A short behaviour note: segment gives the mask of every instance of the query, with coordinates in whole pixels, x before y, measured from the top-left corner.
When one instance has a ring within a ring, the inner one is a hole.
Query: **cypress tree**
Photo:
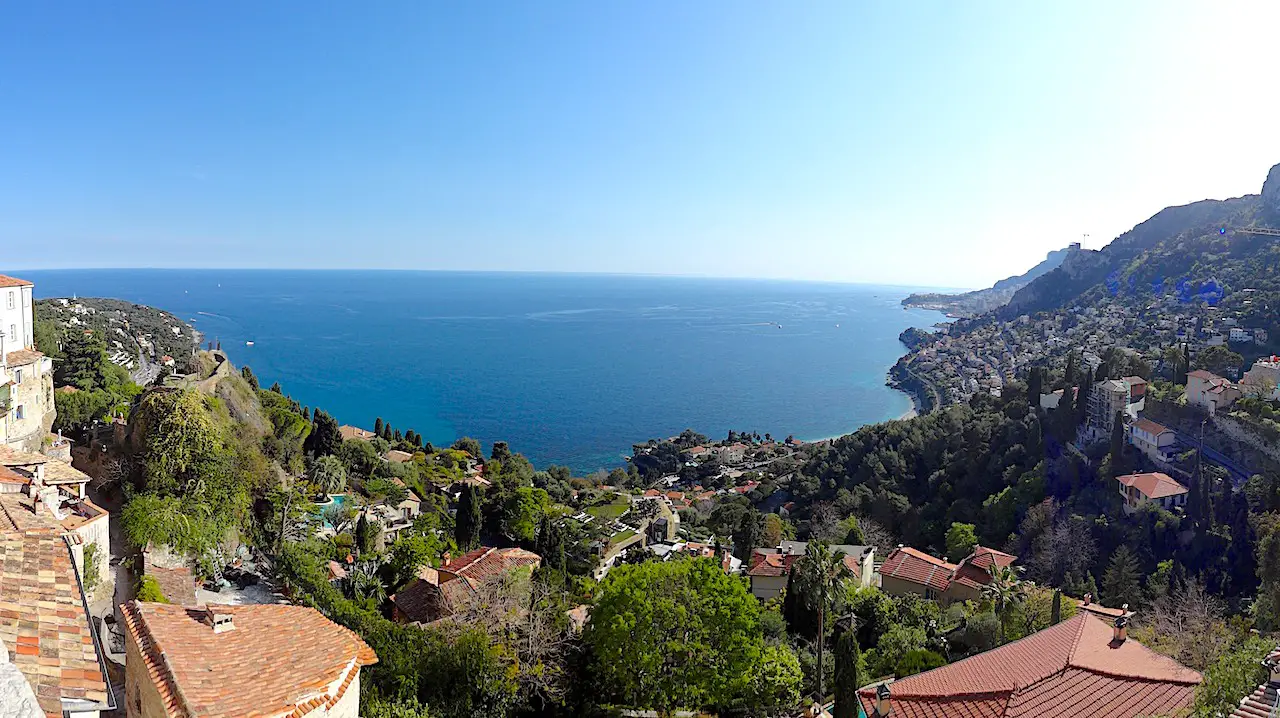
[[[1070,388],[1076,384],[1076,356],[1074,350],[1068,354],[1064,374],[1064,380],[1066,391],[1070,392]]]
[[[1053,599],[1051,611],[1051,623],[1056,624],[1061,622],[1062,593],[1060,589],[1055,589],[1053,595]]]
[[[1042,370],[1038,367],[1033,367],[1030,372],[1027,388],[1027,397],[1029,406],[1034,409],[1039,407],[1039,398],[1042,392],[1043,376]]]
[[[1124,415],[1123,411],[1117,411],[1113,419],[1110,454],[1111,458],[1111,469],[1113,477],[1123,475],[1124,471]]]
[[[384,423],[382,417],[377,417],[374,426],[373,433],[379,436],[382,435]]]
[[[479,541],[479,534],[483,519],[481,512],[481,503],[474,486],[467,486],[461,495],[457,509],[455,523],[455,541],[460,551],[466,552],[475,548]]]
[[[834,691],[835,701],[833,718],[859,718],[859,703],[856,692],[862,682],[858,667],[860,656],[855,631],[850,627],[842,632],[836,643],[834,661],[835,659]]]
[[[1088,420],[1089,400],[1092,390],[1093,378],[1091,372],[1088,367],[1085,367],[1079,387],[1079,391],[1076,401],[1076,422],[1077,426],[1082,425]]]
[[[398,429],[393,432],[393,442],[399,443],[403,438],[401,433]]]

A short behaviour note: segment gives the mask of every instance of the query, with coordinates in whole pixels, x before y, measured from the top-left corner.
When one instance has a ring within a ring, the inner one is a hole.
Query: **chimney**
[[[215,634],[225,633],[234,630],[233,614],[225,611],[225,607],[209,605],[205,609],[204,618],[204,622],[211,627]]]
[[[451,553],[447,551],[442,554],[442,567],[448,567],[451,562]]]
[[[1113,628],[1113,643],[1119,644],[1124,643],[1127,639],[1127,625],[1129,621],[1129,615],[1127,611],[1115,620]]]
[[[887,683],[882,683],[876,688],[875,695],[875,702],[873,714],[873,718],[888,718],[892,713],[892,705],[889,687]]]
[[[1091,593],[1086,593],[1083,598],[1083,605],[1088,605],[1092,603],[1092,598],[1093,598]]]

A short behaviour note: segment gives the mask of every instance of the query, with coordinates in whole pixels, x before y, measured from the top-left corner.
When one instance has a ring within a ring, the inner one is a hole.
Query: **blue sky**
[[[7,3],[0,5],[0,270],[54,267],[355,267],[628,272],[793,278],[974,287],[1026,269],[1048,252],[1088,233],[1095,248],[1168,204],[1257,192],[1269,166],[1280,161],[1273,37],[1280,28],[1280,3],[1126,3],[584,2],[435,3],[413,2]]]

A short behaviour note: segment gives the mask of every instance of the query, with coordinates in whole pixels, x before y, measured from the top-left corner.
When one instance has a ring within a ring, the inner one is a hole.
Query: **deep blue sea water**
[[[691,428],[718,438],[732,428],[812,440],[849,432],[865,424],[896,418],[912,407],[907,396],[884,386],[887,371],[905,350],[896,337],[907,326],[927,327],[943,318],[938,312],[903,309],[898,303],[910,289],[841,284],[628,276],[392,271],[111,270],[18,271],[36,284],[36,297],[105,296],[156,306],[190,321],[210,339],[219,339],[236,365],[250,364],[265,387],[275,381],[303,404],[323,408],[342,421],[370,428],[379,415],[399,429],[414,429],[439,446],[467,434],[487,444],[501,438],[540,466],[559,462],[581,472],[620,465],[633,443]]]

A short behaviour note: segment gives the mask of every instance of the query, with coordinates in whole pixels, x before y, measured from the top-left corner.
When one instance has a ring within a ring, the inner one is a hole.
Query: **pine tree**
[[[242,368],[241,373],[243,378],[255,392],[259,390],[260,386],[257,378],[249,366],[247,364]]]
[[[1113,553],[1103,578],[1103,591],[1105,602],[1114,606],[1125,604],[1136,605],[1141,597],[1141,569],[1137,558],[1128,546],[1123,544]]]
[[[856,718],[860,715],[859,702],[856,693],[862,682],[858,667],[860,655],[855,633],[851,626],[842,632],[836,642],[835,651],[834,693],[835,701],[833,718]]]
[[[759,545],[761,536],[763,532],[763,515],[753,510],[744,513],[733,535],[734,553],[735,557],[744,562],[749,561],[753,550]]]

